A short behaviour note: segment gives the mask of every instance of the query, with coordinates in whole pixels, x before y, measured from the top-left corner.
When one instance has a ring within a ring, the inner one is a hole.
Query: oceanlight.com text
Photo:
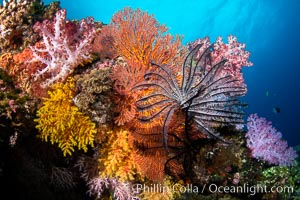
[[[186,186],[180,185],[175,185],[172,187],[166,186],[162,184],[152,184],[148,185],[144,184],[137,184],[134,189],[137,193],[144,192],[156,192],[163,193],[171,191],[175,192],[186,193],[202,193],[206,192],[213,193],[221,193],[226,194],[243,193],[253,195],[260,193],[292,193],[294,192],[294,188],[290,186],[274,186],[270,188],[264,185],[252,185],[246,184],[234,186],[219,186],[215,184],[204,184],[202,187],[191,184],[185,185]]]
[[[247,184],[245,184],[237,186],[219,186],[215,184],[210,184],[208,187],[208,191],[211,193],[246,193],[252,195],[254,195],[258,193],[275,193],[273,192],[280,193],[292,193],[294,192],[294,188],[290,186],[274,186],[270,188],[269,188],[265,185],[255,185],[251,186]],[[202,186],[205,187],[206,185]]]

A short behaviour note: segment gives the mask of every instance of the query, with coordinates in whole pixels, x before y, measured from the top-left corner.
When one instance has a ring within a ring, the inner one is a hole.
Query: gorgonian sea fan
[[[153,91],[143,96],[136,101],[136,105],[138,109],[142,114],[139,120],[142,123],[149,123],[162,115],[164,119],[162,128],[163,144],[166,149],[168,148],[168,126],[176,109],[180,109],[184,111],[187,119],[193,119],[200,131],[211,137],[220,139],[226,141],[213,129],[221,125],[238,124],[243,124],[242,118],[244,113],[239,108],[243,105],[238,101],[238,97],[243,96],[246,92],[246,86],[240,83],[240,79],[230,74],[223,71],[226,60],[224,59],[215,64],[212,64],[210,55],[212,48],[208,47],[203,50],[201,48],[202,44],[199,44],[189,52],[185,59],[180,73],[174,76],[172,67],[167,65],[152,64],[158,68],[156,70],[146,73],[144,77],[145,81],[136,85],[132,90],[141,89],[147,89]],[[202,51],[201,56],[198,56],[200,51]]]

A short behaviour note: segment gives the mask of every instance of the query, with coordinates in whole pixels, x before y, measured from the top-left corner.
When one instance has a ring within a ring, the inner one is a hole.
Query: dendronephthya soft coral
[[[281,139],[282,135],[281,133],[277,131],[274,127],[272,127],[271,123],[264,118],[260,118],[257,114],[253,114],[248,117],[248,121],[247,125],[248,131],[246,135],[247,141],[247,147],[251,148],[251,153],[253,157],[266,161],[270,164],[274,164],[282,166],[288,166],[293,165],[294,160],[297,156],[296,151],[292,147],[288,147],[287,142]]]
[[[93,18],[86,18],[77,23],[66,20],[66,10],[61,10],[56,13],[54,21],[45,20],[41,23],[37,22],[34,26],[34,30],[42,35],[42,40],[39,45],[33,46],[31,48],[34,58],[31,62],[38,61],[44,67],[34,75],[36,80],[39,79],[43,87],[47,87],[53,83],[59,81],[64,81],[73,71],[77,66],[91,60],[91,45],[94,38],[96,30],[94,24]]]

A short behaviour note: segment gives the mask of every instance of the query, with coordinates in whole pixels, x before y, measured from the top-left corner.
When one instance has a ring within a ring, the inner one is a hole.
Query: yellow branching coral
[[[117,177],[123,182],[130,180],[136,180],[137,177],[140,177],[140,174],[137,169],[132,154],[132,150],[128,142],[128,136],[129,132],[121,129],[116,131],[108,131],[109,136],[108,140],[101,149],[101,156],[99,160],[101,167],[101,176],[106,177]]]
[[[54,90],[48,92],[50,97],[44,99],[44,103],[42,107],[38,110],[37,115],[38,118],[34,120],[39,124],[35,127],[42,133],[39,135],[41,139],[46,141],[50,140],[51,144],[58,143],[59,148],[61,148],[65,157],[67,154],[71,155],[74,150],[76,146],[80,149],[87,151],[87,145],[93,146],[94,138],[95,133],[96,135],[96,125],[90,121],[89,117],[80,112],[77,107],[73,104],[72,99],[74,95],[74,86],[75,86],[73,78],[69,78],[65,84],[61,83],[54,84]]]

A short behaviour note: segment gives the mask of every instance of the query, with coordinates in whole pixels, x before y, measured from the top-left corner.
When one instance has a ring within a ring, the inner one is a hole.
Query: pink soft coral
[[[248,61],[250,54],[249,52],[245,50],[246,45],[238,42],[236,37],[235,37],[231,35],[227,37],[228,41],[228,44],[226,44],[222,41],[222,37],[218,37],[216,41],[213,46],[212,59],[214,62],[218,62],[222,60],[222,58],[224,58],[228,60],[225,64],[225,70],[232,74],[239,74],[243,66],[250,66],[254,65],[252,63]]]
[[[268,162],[269,164],[273,164],[283,166],[289,166],[293,164],[293,162],[297,156],[296,151],[292,147],[288,147],[287,142],[281,139],[282,135],[281,133],[277,131],[273,126],[272,128],[271,122],[267,121],[265,118],[261,118],[256,115],[258,114],[253,114],[248,117],[248,121],[247,125],[248,131],[246,135],[247,141],[247,147],[251,149],[252,156],[258,159],[261,159]]]
[[[238,42],[235,36],[231,35],[227,37],[228,44],[223,42],[222,37],[218,37],[215,43],[211,45],[210,38],[206,37],[202,39],[198,39],[194,42],[189,44],[190,50],[197,46],[196,45],[200,44],[202,45],[197,55],[197,56],[201,56],[206,49],[210,46],[212,47],[211,58],[211,65],[206,66],[208,69],[215,64],[219,63],[222,59],[226,59],[224,68],[220,71],[220,75],[229,74],[233,75],[235,77],[240,81],[236,83],[237,87],[243,85],[244,83],[243,75],[241,71],[242,67],[254,65],[249,61],[250,53],[251,52],[245,51],[246,45]]]
[[[73,71],[78,65],[91,59],[91,45],[95,35],[95,28],[93,18],[88,18],[84,19],[77,23],[66,20],[66,10],[61,10],[56,13],[54,21],[45,20],[41,23],[37,22],[34,26],[34,30],[42,36],[42,42],[37,46],[31,47],[34,58],[32,61],[37,61],[43,64],[43,68],[34,74],[35,80],[43,77],[42,86],[46,87],[57,81],[64,81]]]

